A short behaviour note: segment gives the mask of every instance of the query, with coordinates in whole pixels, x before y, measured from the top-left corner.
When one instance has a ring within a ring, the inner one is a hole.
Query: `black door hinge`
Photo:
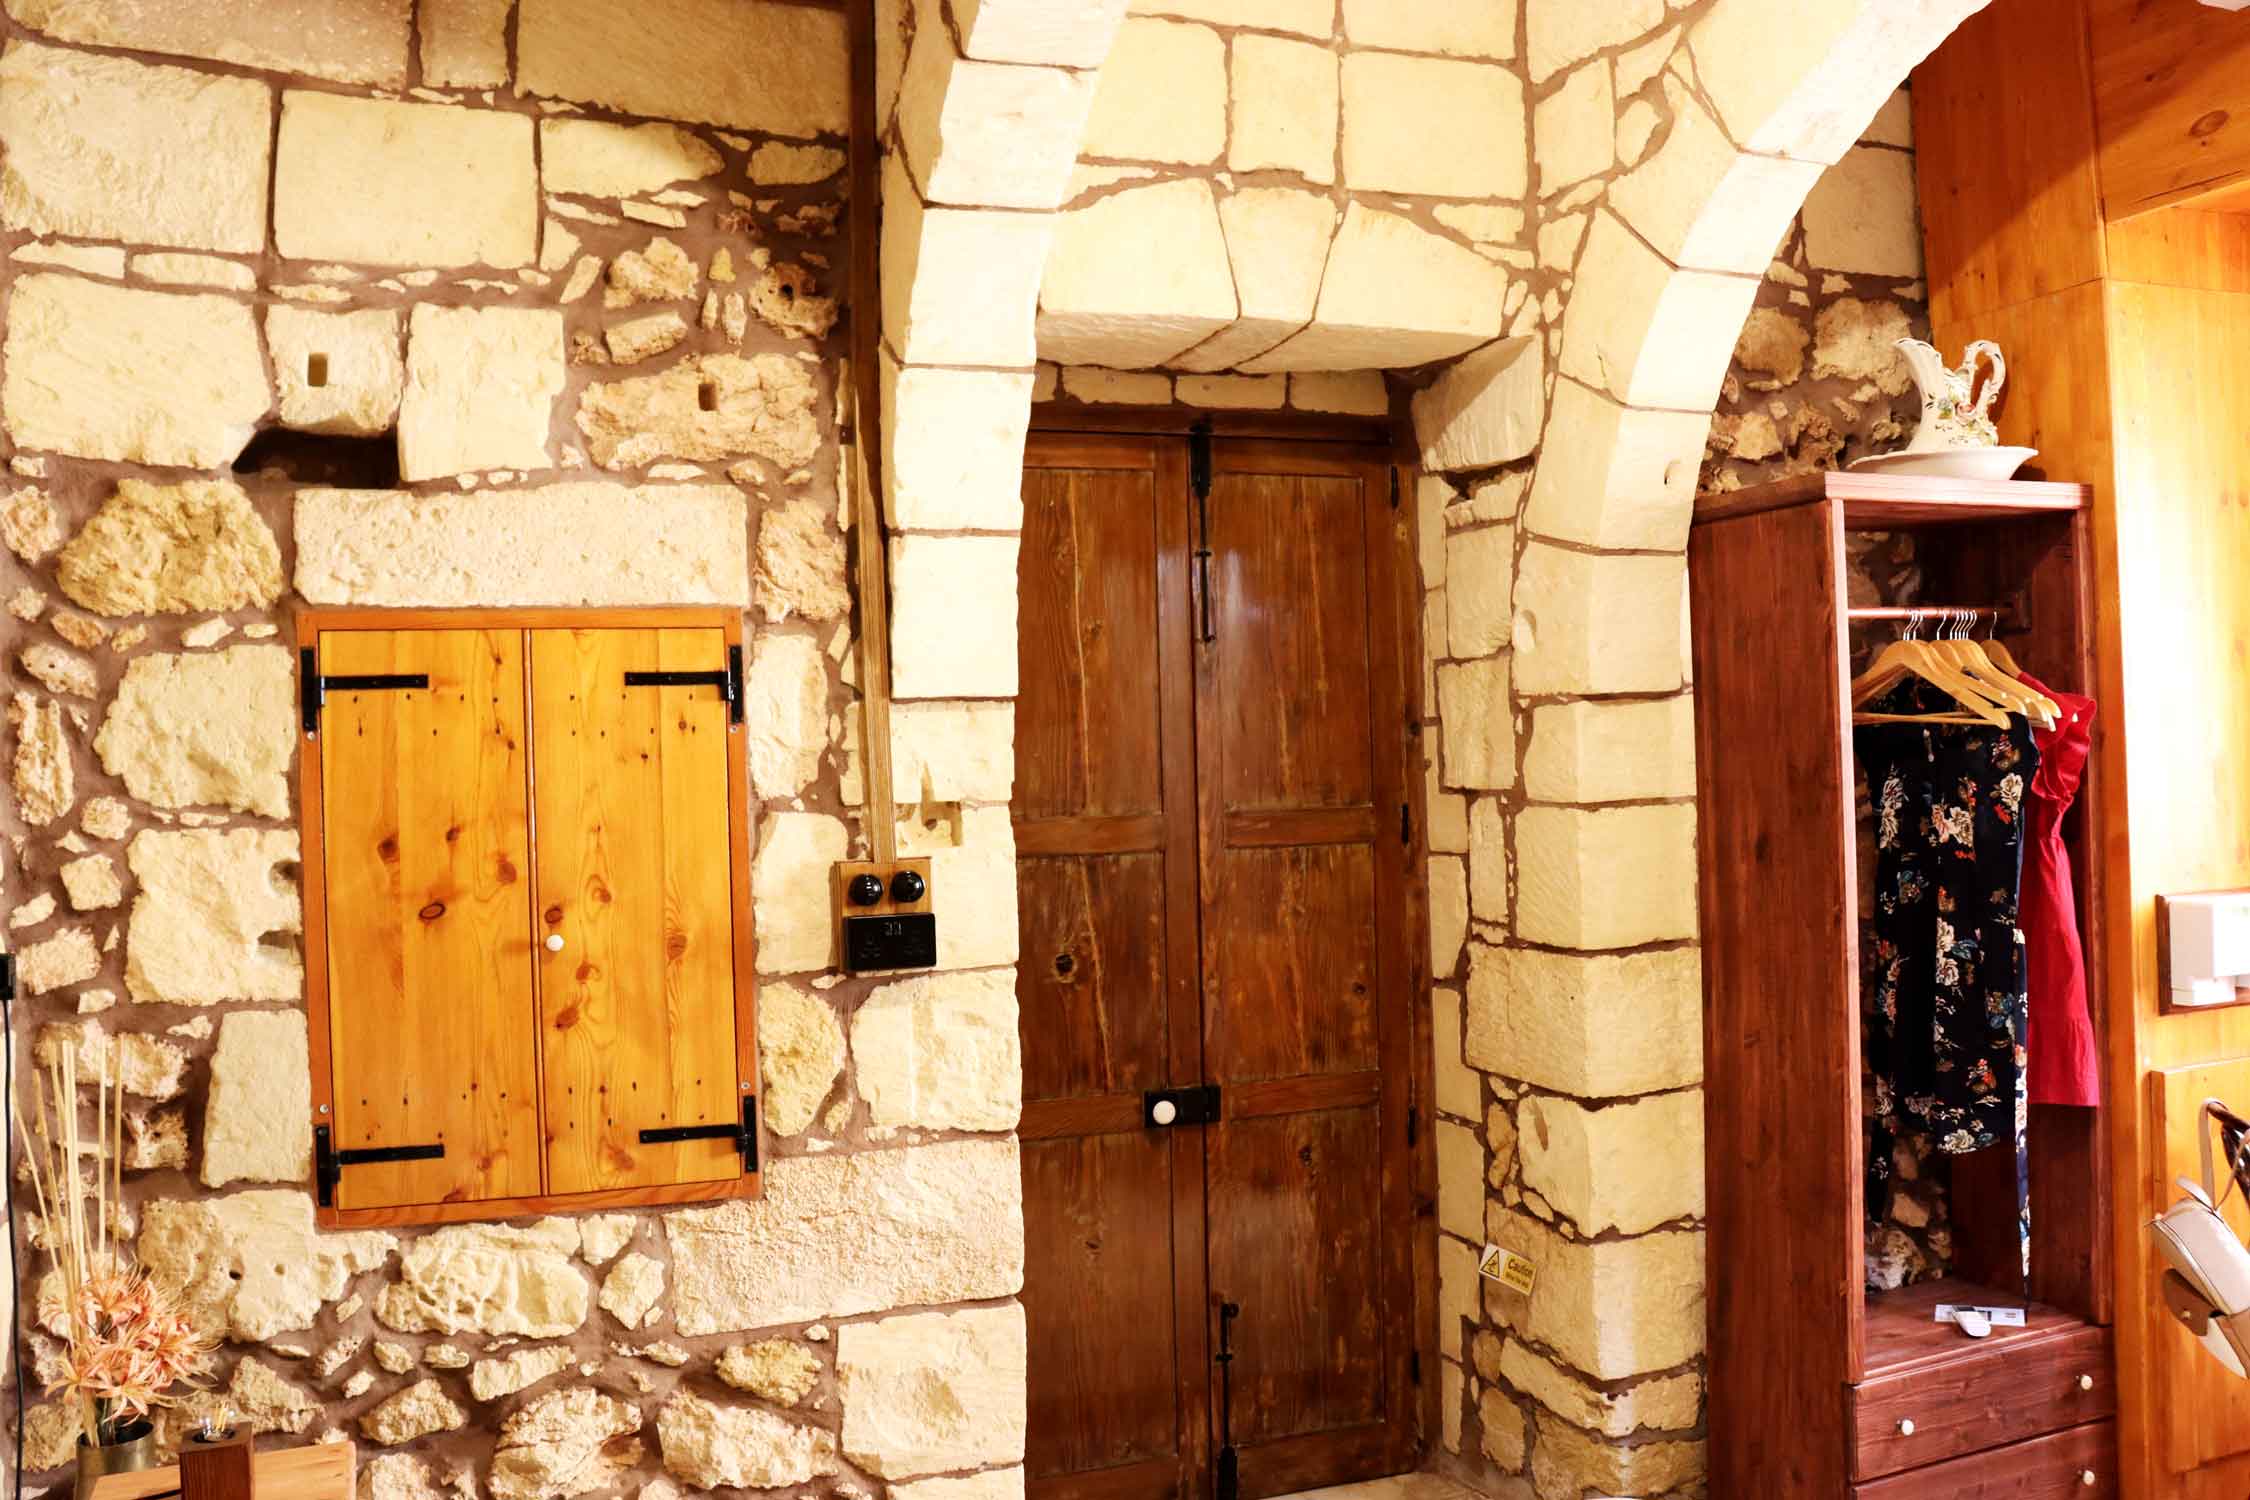
[[[1417,1386],[1421,1384],[1422,1378],[1421,1361],[1419,1351],[1415,1350],[1409,1352],[1409,1375],[1410,1383]]]
[[[1400,508],[1402,499],[1399,469],[1394,465],[1389,469],[1389,506],[1395,511]]]
[[[1412,830],[1410,804],[1402,802],[1400,809],[1400,837],[1402,846],[1412,847]]]
[[[1197,505],[1197,544],[1193,555],[1198,575],[1200,599],[1200,629],[1197,640],[1207,645],[1216,639],[1213,617],[1211,550],[1209,527],[1209,499],[1213,485],[1214,465],[1212,424],[1207,417],[1194,423],[1189,432],[1191,490]]]
[[[441,1159],[446,1155],[443,1144],[436,1144],[338,1150],[333,1147],[330,1128],[324,1124],[314,1128],[318,1201],[320,1207],[332,1207],[343,1167],[355,1165]]]
[[[1202,1085],[1176,1089],[1148,1091],[1144,1093],[1144,1125],[1151,1128],[1214,1123],[1219,1120],[1221,1111],[1221,1091],[1218,1085]],[[1164,1105],[1171,1106],[1170,1118],[1159,1118],[1159,1108]]]
[[[757,1098],[748,1095],[742,1100],[740,1123],[665,1127],[640,1130],[638,1138],[642,1144],[665,1144],[699,1140],[726,1140],[731,1142],[743,1160],[744,1175],[758,1171],[759,1156],[757,1138]]]
[[[427,673],[393,674],[320,675],[316,651],[312,647],[300,650],[300,706],[303,732],[309,736],[317,735],[321,714],[328,692],[396,691],[427,690],[430,684]]]
[[[713,686],[719,689],[722,699],[728,706],[730,724],[738,726],[744,723],[743,675],[742,647],[731,644],[728,648],[728,666],[722,671],[674,671],[664,670],[626,671],[623,682],[628,686]]]
[[[1407,1113],[1406,1122],[1406,1142],[1411,1147],[1418,1143],[1419,1131],[1419,1113],[1418,1106],[1410,1106]]]

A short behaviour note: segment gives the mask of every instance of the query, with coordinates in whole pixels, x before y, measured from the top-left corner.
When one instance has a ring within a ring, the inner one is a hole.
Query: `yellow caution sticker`
[[[1479,1264],[1480,1274],[1518,1292],[1529,1295],[1533,1290],[1536,1279],[1536,1267],[1528,1258],[1494,1244],[1487,1244],[1483,1249]]]

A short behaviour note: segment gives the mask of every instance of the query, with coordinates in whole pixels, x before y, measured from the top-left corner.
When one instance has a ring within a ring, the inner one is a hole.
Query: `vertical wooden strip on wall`
[[[540,1012],[551,1193],[706,1182],[740,1175],[741,1161],[730,1141],[643,1144],[643,1129],[738,1123],[728,757],[740,751],[729,734],[727,708],[714,686],[626,686],[627,671],[710,671],[725,666],[726,642],[720,629],[557,630],[530,631],[538,886],[538,937],[564,939],[559,950],[540,947]]]
[[[538,1194],[542,1191],[531,967],[530,880],[521,635],[518,631],[330,631],[318,640],[320,669],[327,675],[427,673],[428,691],[339,691],[329,698],[320,733],[335,1142],[342,1150],[442,1143],[443,1159],[350,1166],[342,1174],[337,1203],[348,1210]]]

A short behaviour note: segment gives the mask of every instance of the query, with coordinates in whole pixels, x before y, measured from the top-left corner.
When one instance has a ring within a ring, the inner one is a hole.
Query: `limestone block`
[[[848,29],[844,13],[765,0],[640,0],[626,8],[604,0],[523,0],[518,12],[518,92],[602,105],[622,113],[711,124],[797,137],[846,134],[849,123]]]
[[[1616,161],[1617,110],[1609,61],[1604,59],[1578,67],[1536,106],[1533,133],[1540,196],[1550,195],[1583,180],[1610,172]]]
[[[1265,353],[1303,328],[1312,320],[1337,223],[1337,208],[1327,196],[1286,188],[1249,188],[1223,199],[1219,210],[1241,313],[1232,325],[1173,362],[1180,369],[1200,371],[1225,369]]]
[[[813,621],[837,620],[850,608],[842,538],[830,527],[826,508],[814,501],[801,499],[765,509],[759,518],[756,557],[755,598],[768,624],[778,623],[796,614]]]
[[[1278,410],[1285,404],[1287,379],[1281,375],[1259,376],[1207,374],[1180,376],[1177,383],[1177,399],[1184,404],[1211,410]]]
[[[1813,351],[1813,374],[1816,379],[1832,378],[1871,383],[1886,395],[1902,395],[1912,384],[1912,374],[1896,346],[1896,340],[1911,336],[1913,330],[1903,307],[1895,302],[1842,297],[1822,308],[1817,319]]]
[[[1090,404],[1166,405],[1173,399],[1173,381],[1171,375],[1160,373],[1115,371],[1092,366],[1072,366],[1059,372],[1062,391],[1072,400]]]
[[[8,719],[16,740],[12,781],[18,809],[25,822],[40,827],[66,815],[75,800],[75,781],[70,739],[66,736],[61,704],[19,690],[11,696]]]
[[[951,31],[942,25],[917,27],[899,97],[898,129],[910,167],[930,203],[1051,210],[1064,199],[1094,96],[1094,75],[1063,70],[969,60],[956,52]]]
[[[1471,1129],[1442,1118],[1436,1121],[1434,1136],[1438,1183],[1438,1221],[1441,1231],[1469,1239],[1480,1238],[1484,1228],[1485,1190],[1484,1150]]]
[[[221,1022],[206,1110],[200,1178],[206,1187],[217,1188],[238,1180],[297,1183],[309,1178],[313,1164],[309,1102],[311,1098],[306,1017],[299,1011],[245,1011],[228,1014]]]
[[[1446,534],[1447,566],[1448,656],[1480,659],[1508,646],[1513,622],[1512,594],[1515,553],[1515,528],[1505,525],[1457,529]]]
[[[266,310],[266,336],[276,378],[281,424],[299,431],[373,436],[388,431],[396,422],[406,374],[400,350],[401,319],[396,311],[319,312],[278,304]]]
[[[1477,1253],[1466,1242],[1449,1235],[1439,1235],[1437,1243],[1438,1274],[1439,1344],[1441,1357],[1457,1359],[1462,1355],[1462,1323],[1477,1321],[1478,1277],[1476,1269]],[[1479,1239],[1482,1232],[1480,1207]]]
[[[882,362],[885,515],[891,525],[911,530],[1019,530],[1022,525],[1021,472],[1030,412],[1032,375],[1018,373],[901,367],[886,355]]]
[[[787,982],[771,981],[759,985],[757,1019],[763,1090],[761,1103],[765,1126],[770,1132],[783,1137],[799,1135],[809,1126],[841,1074],[845,1058],[845,1036],[832,1008],[817,994]]]
[[[1685,695],[1652,702],[1569,701],[1535,707],[1523,766],[1526,791],[1533,800],[1572,803],[1691,798],[1696,794],[1693,699]]]
[[[69,928],[22,949],[18,956],[18,974],[24,988],[33,995],[43,994],[94,978],[99,972],[101,960],[90,931],[84,928]]]
[[[1506,272],[1475,252],[1420,227],[1408,218],[1352,203],[1330,254],[1313,324],[1275,350],[1241,366],[1248,372],[1399,368],[1450,358],[1493,340],[1501,331]]]
[[[846,163],[845,153],[830,147],[793,145],[785,142],[768,141],[757,146],[750,156],[747,169],[752,182],[776,186],[809,184],[826,181],[841,172]]]
[[[1246,32],[1235,39],[1230,57],[1231,127],[1227,158],[1228,170],[1239,173],[1271,169],[1293,172],[1316,184],[1334,182],[1340,112],[1338,57],[1327,46]]]
[[[1443,785],[1455,788],[1506,790],[1516,782],[1515,732],[1510,691],[1511,662],[1503,655],[1477,661],[1442,664],[1437,672],[1443,749]]]
[[[806,1346],[783,1339],[774,1339],[732,1346],[723,1352],[713,1371],[723,1383],[781,1406],[795,1406],[811,1393],[816,1385],[820,1368],[819,1361]]]
[[[596,462],[607,468],[639,467],[662,457],[709,462],[749,453],[786,472],[804,466],[819,451],[818,384],[814,367],[775,353],[746,359],[726,353],[687,357],[658,374],[590,385],[583,393],[575,423],[588,438]]]
[[[1394,192],[1438,197],[1515,200],[1526,196],[1529,187],[1525,143],[1529,135],[1526,100],[1521,79],[1509,69],[1493,64],[1370,51],[1348,53],[1342,62],[1343,166],[1345,186],[1356,192]]]
[[[409,0],[345,0],[322,8],[318,24],[308,24],[304,13],[251,0],[39,0],[8,0],[7,11],[15,21],[61,42],[197,57],[265,71],[306,74],[334,81],[397,88],[406,84]]]
[[[1673,1221],[1700,1217],[1704,1211],[1703,1108],[1700,1090],[1687,1090],[1594,1109],[1575,1100],[1533,1095],[1523,1102],[1519,1116],[1524,1186],[1539,1193],[1583,1235],[1596,1236],[1613,1229],[1634,1236]]]
[[[10,436],[19,447],[86,458],[197,468],[222,468],[238,456],[270,401],[252,313],[238,301],[210,294],[183,295],[107,286],[73,276],[43,273],[18,277],[8,303],[4,382],[0,382],[0,404]]]
[[[591,1288],[571,1258],[581,1245],[577,1225],[567,1220],[549,1217],[524,1228],[487,1224],[451,1225],[411,1241],[401,1258],[399,1280],[385,1287],[374,1309],[384,1327],[406,1333],[475,1331],[537,1339],[561,1337],[582,1328],[588,1314]]]
[[[829,867],[846,857],[848,844],[844,825],[833,817],[810,813],[772,812],[761,825],[753,875],[753,898],[757,940],[757,968],[760,973],[785,974],[827,969],[834,961],[835,935],[829,883]]]
[[[471,1367],[470,1380],[473,1395],[480,1401],[491,1401],[527,1388],[558,1373],[572,1363],[573,1351],[565,1344],[518,1350],[502,1358],[480,1359]]]
[[[580,1237],[579,1253],[589,1264],[602,1265],[614,1258],[635,1235],[638,1223],[631,1214],[596,1214],[577,1220]]]
[[[983,1131],[1012,1130],[1020,1117],[1023,1065],[1019,1042],[1015,978],[1012,969],[921,975],[873,988],[854,1014],[851,1045],[857,1088],[877,1129],[905,1127]]]
[[[1527,807],[1516,819],[1516,845],[1520,874],[1517,932],[1528,941],[1575,949],[1623,948],[1651,942],[1692,938],[1696,932],[1695,819],[1692,805],[1589,808]]]
[[[1817,164],[1742,152],[1730,141],[1700,99],[1674,74],[1665,74],[1662,87],[1674,121],[1663,148],[1612,187],[1611,204],[1632,228],[1674,263],[1685,268],[1744,273],[1762,272],[1789,229],[1796,209],[1821,173]],[[1903,211],[1911,233],[1914,215],[1911,194]]]
[[[1305,373],[1301,376],[1289,376],[1289,404],[1300,412],[1340,412],[1346,416],[1388,416],[1390,412],[1390,390],[1379,370],[1359,369],[1332,373]]]
[[[1042,267],[1047,262],[1056,216],[923,206],[896,156],[886,165],[881,273],[884,327],[891,350],[908,363],[1028,369],[1035,360],[1034,321]]]
[[[539,123],[540,179],[545,192],[620,199],[656,192],[674,184],[705,179],[721,171],[725,159],[698,134],[675,125],[656,123],[627,126],[594,121],[551,118]]]
[[[265,1189],[192,1200],[153,1199],[143,1207],[137,1254],[153,1279],[180,1294],[188,1314],[201,1330],[242,1342],[264,1342],[281,1333],[311,1328],[323,1304],[344,1297],[353,1276],[382,1266],[396,1247],[395,1237],[383,1232],[316,1233],[312,1195],[292,1189]]]
[[[1705,1443],[1700,1440],[1651,1441],[1627,1445],[1605,1443],[1568,1423],[1541,1412],[1535,1421],[1540,1435],[1531,1466],[1536,1492],[1542,1497],[1575,1497],[1589,1492],[1654,1494],[1692,1491],[1706,1473]]]
[[[1701,1399],[1701,1381],[1691,1373],[1661,1377],[1617,1390],[1596,1389],[1574,1372],[1568,1371],[1541,1356],[1520,1340],[1509,1340],[1500,1357],[1500,1376],[1511,1385],[1577,1426],[1614,1438],[1628,1437],[1640,1428],[1677,1431],[1692,1428],[1697,1423]]]
[[[66,863],[61,867],[60,874],[73,910],[82,911],[112,908],[120,904],[123,897],[123,888],[111,858],[105,854],[90,854]]]
[[[1440,986],[1432,989],[1432,1040],[1435,1063],[1435,1098],[1440,1111],[1474,1121],[1482,1114],[1484,1105],[1481,1079],[1464,1062],[1462,1054],[1462,993],[1457,989]]]
[[[456,106],[352,98],[321,92],[290,90],[283,95],[274,184],[274,239],[281,254],[293,258],[404,266],[527,266],[535,260],[540,201],[530,117],[518,114]]]
[[[1759,283],[1753,278],[1674,269],[1608,212],[1597,212],[1578,267],[1573,316],[1566,319],[1561,357],[1562,372],[1631,406],[1677,410],[1705,410],[1714,406],[1730,350],[1748,314]]]
[[[931,850],[933,909],[938,919],[940,968],[973,968],[1014,963],[1018,956],[1019,931],[1017,908],[1016,854],[1011,820],[1007,808],[990,806],[965,810],[959,817],[957,842]]]
[[[638,363],[677,346],[687,338],[689,331],[686,321],[676,312],[667,310],[611,325],[604,330],[604,340],[611,362],[620,365]]]
[[[643,1426],[640,1409],[588,1386],[551,1391],[522,1406],[501,1426],[488,1481],[495,1500],[557,1500],[615,1486],[641,1462],[645,1449],[634,1437]]]
[[[1226,44],[1210,27],[1137,15],[1124,20],[1102,69],[1080,152],[1087,158],[1201,165],[1216,162],[1226,146],[1227,88]]]
[[[427,1378],[394,1394],[359,1418],[360,1433],[369,1441],[386,1446],[402,1444],[440,1432],[457,1430],[467,1425],[467,1413],[446,1395],[437,1380]]]
[[[1015,537],[944,537],[905,535],[891,538],[893,693],[900,699],[984,697],[1012,698],[1017,692],[1017,571],[1019,544]]]
[[[892,719],[894,781],[902,796],[933,802],[1006,802],[1012,794],[1014,710],[1011,704],[967,702],[911,702],[894,705]]]
[[[76,1051],[79,1079],[89,1082],[98,1079],[113,1080],[124,1092],[163,1102],[180,1096],[188,1057],[183,1048],[165,1039],[138,1032],[106,1033],[97,1021],[87,1020],[72,1024],[50,1024],[40,1030],[35,1055],[40,1067],[51,1067],[63,1051]],[[23,950],[19,963],[19,977],[34,994],[54,987],[44,981],[54,976],[61,964],[99,965],[89,933],[73,928]],[[90,967],[76,978],[94,977]]]
[[[1911,95],[1903,85],[1889,96],[1862,133],[1862,144],[1890,145],[1911,151],[1913,145]]]
[[[1234,321],[1240,310],[1212,185],[1200,179],[1184,179],[1120,191],[1060,216],[1039,296],[1038,336],[1040,357],[1067,363],[1130,369],[1163,364]]]
[[[664,1289],[663,1264],[640,1252],[632,1251],[623,1255],[609,1268],[599,1295],[599,1306],[629,1330],[654,1323]]]
[[[1640,411],[1623,406],[1571,378],[1556,380],[1550,419],[1556,431],[1571,433],[1571,442],[1551,444],[1541,453],[1524,518],[1525,529],[1535,535],[1599,548],[1668,551],[1683,551],[1692,514],[1693,498],[1708,420],[1699,412]]]
[[[1482,796],[1471,801],[1469,812],[1469,896],[1472,915],[1481,922],[1505,925],[1511,917],[1510,873],[1505,819],[1497,799]]]
[[[421,0],[417,12],[422,80],[425,86],[436,88],[483,88],[503,85],[509,80],[506,24],[513,0]]]
[[[1659,1233],[1632,1239],[1592,1242],[1565,1242],[1553,1230],[1528,1215],[1494,1207],[1491,1228],[1498,1243],[1530,1258],[1537,1269],[1537,1294],[1529,1298],[1487,1286],[1487,1305],[1502,1325],[1550,1348],[1570,1364],[1602,1380],[1618,1380],[1647,1371],[1668,1369],[1690,1362],[1702,1352],[1704,1331],[1703,1240],[1701,1233]]]
[[[1424,469],[1437,472],[1486,468],[1527,457],[1538,448],[1546,413],[1546,363],[1541,339],[1529,337],[1497,341],[1461,360],[1413,398],[1413,416]]]
[[[746,497],[730,485],[625,485],[587,481],[464,495],[305,489],[296,496],[297,590],[312,603],[422,606],[581,605],[747,603]]]
[[[56,577],[65,594],[83,607],[107,615],[217,611],[271,606],[283,585],[278,543],[243,491],[231,481],[194,480],[164,486],[137,479],[121,479],[115,492],[61,552]]]
[[[1528,58],[1533,82],[1542,85],[1553,75],[1601,51],[1627,43],[1659,28],[1665,20],[1665,0],[1624,0],[1603,4],[1580,4],[1562,0],[1528,0]]]
[[[1668,693],[1680,689],[1683,678],[1685,568],[1682,557],[1591,555],[1534,542],[1521,551],[1516,587],[1515,673],[1519,689],[1530,694]]]
[[[1449,794],[1440,790],[1439,770],[1436,755],[1431,755],[1426,763],[1425,782],[1425,815],[1428,825],[1426,842],[1431,850],[1463,854],[1468,849],[1467,799],[1459,794]]]
[[[132,796],[161,807],[223,806],[273,819],[289,814],[288,771],[294,746],[295,681],[290,652],[280,646],[246,644],[209,652],[152,654],[133,658],[94,745],[107,772],[122,779]]]
[[[1344,33],[1353,47],[1507,60],[1515,55],[1519,0],[1343,0]]]
[[[1806,260],[1817,270],[1915,278],[1924,272],[1913,156],[1885,147],[1863,146],[1852,149],[1813,184],[1803,202]]]
[[[270,1367],[257,1359],[243,1358],[236,1365],[224,1390],[193,1391],[168,1413],[173,1419],[170,1436],[176,1447],[177,1435],[198,1425],[202,1415],[221,1417],[228,1414],[245,1421],[256,1432],[304,1433],[323,1408],[315,1395],[281,1378]]]
[[[1698,954],[1691,948],[1636,954],[1576,955],[1472,945],[1464,1051],[1471,1065],[1544,1088],[1585,1097],[1617,1097],[1687,1087],[1702,1077],[1701,976]]]
[[[666,1471],[700,1490],[720,1487],[781,1488],[805,1483],[836,1471],[836,1437],[829,1431],[797,1424],[763,1408],[722,1405],[683,1389],[658,1411],[657,1426]]]
[[[265,186],[270,136],[271,93],[263,83],[14,41],[0,60],[0,142],[6,152],[0,173],[0,220],[13,230],[252,253],[264,246]]]
[[[1108,56],[1126,9],[1126,0],[1074,0],[1058,4],[1051,0],[963,0],[952,9],[953,22],[967,57],[992,62],[1040,64],[1074,68],[1098,68]]]
[[[555,310],[515,308],[454,308],[419,303],[410,319],[405,388],[399,414],[400,473],[410,481],[494,468],[543,469],[551,466],[549,442],[553,402],[565,383],[563,315]]]
[[[1523,1408],[1500,1389],[1484,1390],[1478,1398],[1478,1415],[1482,1430],[1480,1447],[1485,1456],[1505,1472],[1521,1473],[1530,1447],[1529,1428]],[[1543,1494],[1539,1500],[1550,1500]]]
[[[1025,1453],[1026,1328],[1021,1304],[949,1313],[928,1313],[851,1325],[839,1332],[837,1362],[844,1411],[843,1450],[855,1464],[889,1480],[1019,1461]]]
[[[247,292],[256,285],[256,272],[238,262],[210,256],[176,253],[150,253],[133,256],[131,266],[134,275],[149,281],[173,284],[210,286]]]
[[[828,664],[818,642],[808,635],[760,632],[754,640],[745,686],[745,717],[749,724],[751,778],[754,791],[760,798],[785,800],[798,795],[817,775],[827,747]]]
[[[60,517],[51,499],[42,491],[26,486],[0,497],[0,538],[24,562],[36,563],[52,550],[61,539]],[[29,618],[37,618],[35,609]]]
[[[673,1266],[675,1328],[689,1337],[866,1313],[899,1306],[1015,1296],[1023,1284],[1023,1251],[1020,1166],[1013,1139],[956,1141],[907,1149],[778,1158],[767,1165],[765,1198],[673,1212],[664,1219]]]
[[[889,1485],[889,1491],[894,1500],[1025,1500],[1024,1470],[1020,1466],[1001,1469],[990,1469],[971,1475],[954,1478],[934,1478]]]

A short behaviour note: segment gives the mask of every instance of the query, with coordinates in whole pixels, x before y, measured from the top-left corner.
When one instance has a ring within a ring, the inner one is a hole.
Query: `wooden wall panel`
[[[2196,1347],[2188,1334],[2159,1313],[2151,1322],[2163,1378],[2158,1409],[2166,1468],[2177,1475],[2241,1453],[2250,1430],[2250,1383],[2225,1371],[2218,1362]],[[2215,1097],[2237,1104],[2250,1100],[2250,1057],[2162,1070],[2150,1076],[2151,1140],[2158,1150],[2159,1183],[2176,1198],[2175,1178],[2196,1178],[2200,1171],[2198,1143],[2203,1100]],[[2223,1211],[2238,1235],[2250,1235],[2250,1206],[2238,1190]],[[2151,1281],[2161,1276],[2165,1263],[2152,1256]]]
[[[2111,277],[2116,281],[2230,292],[2250,292],[2250,212],[2213,212],[2200,205],[2140,215],[2110,224],[2106,234]]]
[[[2179,0],[2089,0],[2101,175],[2107,215],[2112,220],[2250,183],[2250,17]],[[2055,117],[2042,111],[2038,131],[2010,131],[2009,135],[2042,134],[2055,127]]]

